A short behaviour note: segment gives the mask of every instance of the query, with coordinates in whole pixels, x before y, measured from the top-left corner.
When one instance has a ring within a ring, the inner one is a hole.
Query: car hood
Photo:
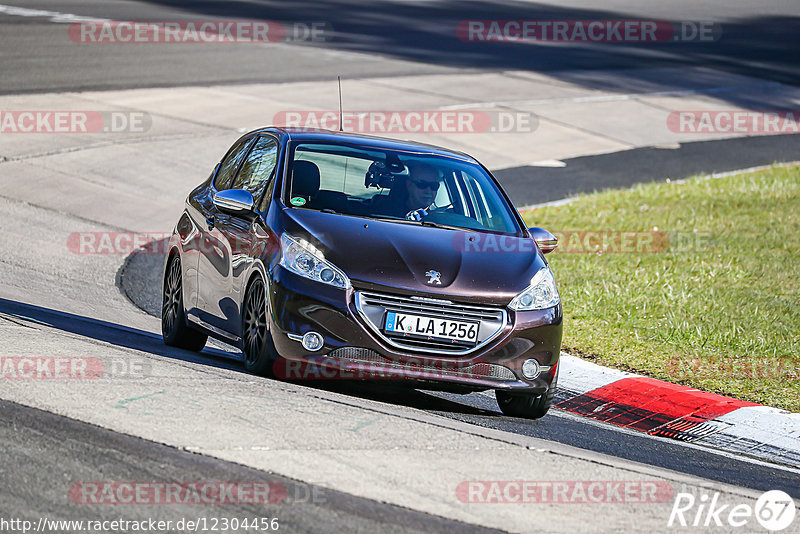
[[[391,292],[422,293],[455,297],[469,301],[506,304],[518,293],[528,286],[533,275],[546,264],[531,239],[376,220],[308,210],[285,209],[285,229],[291,236],[304,238],[323,251],[325,257],[346,273],[356,289],[371,289]],[[436,283],[436,273],[441,284]]]

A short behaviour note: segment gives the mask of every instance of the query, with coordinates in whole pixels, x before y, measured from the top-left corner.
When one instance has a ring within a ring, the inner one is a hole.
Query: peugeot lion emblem
[[[441,275],[440,272],[434,270],[430,270],[425,273],[425,276],[429,278],[428,283],[432,285],[435,284],[441,285],[442,284],[440,278]]]

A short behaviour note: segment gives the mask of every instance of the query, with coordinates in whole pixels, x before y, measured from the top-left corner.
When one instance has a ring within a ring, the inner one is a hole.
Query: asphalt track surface
[[[385,1],[368,7],[356,2],[319,2],[309,11],[275,2],[73,2],[27,1],[23,7],[123,20],[252,19],[291,21],[325,20],[334,31],[331,40],[321,43],[263,48],[237,44],[223,50],[189,46],[154,47],[146,45],[64,46],[65,27],[36,18],[0,14],[3,67],[0,94],[264,81],[268,82],[329,79],[338,74],[351,77],[479,70],[525,69],[552,72],[574,81],[582,70],[619,70],[682,65],[701,65],[795,85],[800,83],[800,66],[796,61],[800,24],[795,7],[762,9],[747,2],[728,2],[712,15],[687,1],[672,5],[669,18],[658,7],[640,8],[634,2],[606,1],[602,10],[567,3],[559,7],[520,2],[458,2],[426,8],[421,18],[421,4]],[[63,487],[41,475],[56,470],[63,480],[164,478],[180,480],[205,479],[278,480],[291,489],[303,484],[230,463],[182,451],[0,400],[0,467],[11,499],[4,499],[0,511],[6,516],[22,508],[32,513],[59,511],[62,517],[86,515],[63,505]],[[501,416],[492,397],[476,394],[465,396],[409,390],[396,390],[362,384],[314,386],[421,410],[477,425],[555,441],[659,467],[758,490],[780,488],[800,499],[800,478],[796,473],[589,421],[557,410],[541,421],[532,422]],[[531,198],[518,177],[527,172],[548,181],[570,175],[538,201],[555,200],[579,192],[628,185],[632,176],[684,176],[798,159],[796,141],[791,135],[687,144],[677,150],[649,148],[569,160],[566,168],[506,169],[497,173],[519,206]],[[577,19],[638,17],[715,21],[723,25],[725,47],[709,47],[709,43],[673,43],[620,47],[547,47],[547,55],[529,45],[461,43],[453,34],[453,24],[466,19]],[[325,489],[325,502],[303,504],[301,508],[279,510],[293,531],[345,530],[354,531],[483,531],[476,527]],[[245,372],[233,354],[207,348],[202,355],[166,348],[157,336],[113,323],[0,298],[0,312],[10,321],[39,321],[71,334],[165,357]],[[110,512],[99,508],[91,513],[97,517]],[[153,516],[142,509],[130,513]]]
[[[89,517],[99,521],[127,520],[132,521],[178,521],[181,517],[195,521],[199,518],[279,518],[280,530],[291,532],[437,532],[489,533],[497,531],[385,504],[377,505],[372,501],[333,490],[310,485],[236,464],[186,452],[63,417],[44,411],[0,400],[0,446],[3,450],[4,496],[0,511],[4,517],[17,515],[22,509],[35,515],[63,520],[85,520]],[[133,481],[159,480],[165,483],[187,481],[246,481],[250,483],[267,483],[280,494],[285,490],[285,499],[276,504],[207,504],[182,506],[180,516],[157,504],[138,506],[112,506],[90,503],[77,506],[72,502],[63,502],[74,480],[109,480]],[[45,477],[41,474],[53,470],[52,459],[58,459],[57,477]]]
[[[148,44],[79,45],[68,40],[66,24],[50,24],[42,17],[18,17],[0,13],[0,34],[3,40],[3,71],[0,92],[8,93],[189,85],[244,82],[267,82],[333,79],[337,74],[345,77],[380,76],[473,70],[528,70],[555,73],[567,80],[579,81],[589,71],[617,70],[616,83],[637,82],[636,70],[645,68],[701,66],[792,84],[800,82],[800,67],[795,58],[800,45],[800,7],[789,1],[768,4],[737,0],[705,5],[690,0],[644,4],[627,0],[608,0],[600,8],[579,0],[564,2],[487,1],[434,3],[397,1],[360,2],[353,0],[306,2],[184,1],[174,0],[81,2],[74,0],[49,1],[31,0],[22,7],[116,20],[173,21],[198,20],[273,20],[284,24],[322,22],[329,28],[324,41],[292,46],[233,44],[220,47],[174,44],[159,47]],[[554,20],[629,19],[712,22],[722,29],[718,40],[705,41],[608,44],[542,44],[461,42],[455,30],[459,21],[491,19]]]

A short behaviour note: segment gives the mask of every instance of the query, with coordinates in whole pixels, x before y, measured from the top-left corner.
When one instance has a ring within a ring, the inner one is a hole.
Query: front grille
[[[496,308],[462,304],[441,300],[435,302],[431,299],[423,300],[412,297],[367,293],[361,292],[362,304],[370,304],[379,305],[397,311],[422,314],[456,320],[500,320],[504,311]]]
[[[516,377],[511,369],[504,366],[493,364],[483,363],[474,365],[469,368],[471,373],[478,376],[486,376],[501,380],[516,380]]]
[[[348,362],[373,365],[394,370],[401,370],[413,375],[419,375],[423,373],[439,374],[443,376],[458,377],[485,378],[508,381],[516,380],[514,373],[507,367],[495,364],[481,363],[463,367],[453,368],[446,366],[439,368],[435,365],[427,366],[417,362],[397,362],[386,359],[377,352],[371,349],[356,347],[343,347],[330,352],[327,357]]]
[[[507,322],[507,315],[505,309],[479,305],[456,303],[445,300],[362,292],[356,292],[356,305],[358,310],[374,332],[385,342],[394,347],[417,352],[440,353],[451,355],[461,355],[470,353],[485,345],[500,334]],[[451,320],[477,322],[479,323],[477,342],[476,346],[466,347],[442,340],[413,338],[402,336],[388,336],[382,330],[387,311],[403,312]]]
[[[329,353],[328,356],[342,360],[351,361],[361,363],[387,363],[387,360],[374,350],[358,347],[342,347]]]

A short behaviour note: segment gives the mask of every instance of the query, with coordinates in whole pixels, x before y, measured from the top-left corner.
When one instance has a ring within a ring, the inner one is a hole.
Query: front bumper
[[[270,330],[276,351],[281,357],[276,364],[276,375],[289,379],[393,380],[419,382],[421,387],[435,388],[447,385],[476,390],[489,389],[518,390],[539,394],[548,389],[555,375],[560,351],[562,330],[561,306],[546,310],[523,312],[503,311],[505,323],[488,342],[465,354],[454,354],[423,352],[391,346],[356,308],[356,289],[343,290],[300,277],[277,265],[272,272],[270,287]],[[324,347],[312,352],[303,348],[296,338],[310,331],[319,332],[324,338]],[[534,358],[544,370],[536,379],[525,379],[521,370],[523,361]]]

